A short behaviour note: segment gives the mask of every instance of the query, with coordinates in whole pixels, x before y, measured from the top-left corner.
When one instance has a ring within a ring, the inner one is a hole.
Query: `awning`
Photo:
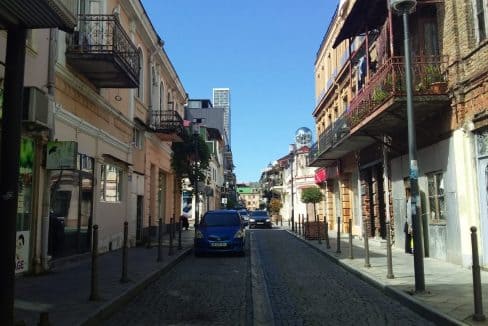
[[[343,41],[349,38],[364,34],[367,29],[369,31],[373,29],[380,28],[384,23],[388,15],[388,0],[356,0],[356,1],[344,22],[340,31],[332,47],[335,48]]]

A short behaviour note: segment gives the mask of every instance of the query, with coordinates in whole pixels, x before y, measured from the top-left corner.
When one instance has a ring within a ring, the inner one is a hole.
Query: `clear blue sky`
[[[141,0],[156,30],[165,43],[165,49],[190,98],[203,98],[212,99],[212,87],[227,87],[231,89],[231,133],[233,158],[238,182],[258,181],[262,170],[271,162],[285,155],[288,151],[288,145],[294,141],[295,131],[301,127],[309,127],[314,133],[314,142],[316,137],[312,112],[315,106],[314,89],[314,62],[316,54],[339,0],[174,0],[170,1],[152,0]]]

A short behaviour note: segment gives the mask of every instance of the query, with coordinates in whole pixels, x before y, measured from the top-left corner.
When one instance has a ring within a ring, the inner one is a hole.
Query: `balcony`
[[[79,15],[79,30],[68,36],[68,44],[66,54],[67,62],[82,74],[98,88],[137,88],[139,84],[139,55],[136,47],[125,32],[118,19],[115,15]]]
[[[378,70],[364,87],[351,101],[348,110],[320,135],[317,143],[312,148],[309,154],[309,166],[321,167],[330,165],[347,154],[361,149],[376,142],[385,134],[403,139],[400,144],[407,143],[405,138],[407,125],[406,106],[405,71],[403,57],[392,57]],[[448,58],[437,56],[424,57],[415,57],[412,62],[413,76],[413,102],[416,124],[426,123],[431,119],[439,115],[445,108],[449,108],[449,98],[447,94],[447,85],[443,71]]]
[[[179,142],[183,141],[181,135],[184,133],[183,120],[177,111],[171,110],[165,110],[163,111],[153,111],[151,114],[150,129],[157,134],[159,138],[163,141],[175,142]]]
[[[59,28],[64,31],[68,32],[72,32],[76,25],[76,19],[75,12],[77,8],[77,0],[14,0],[2,0],[0,3],[0,29],[7,29],[13,26],[22,26],[28,29],[47,28]]]
[[[389,111],[390,115],[396,115],[397,117],[406,117],[406,99],[405,76],[405,67],[403,57],[392,57],[383,65],[360,92],[352,99],[347,119],[352,132]],[[447,58],[439,56],[425,56],[413,58],[412,67],[413,71],[412,78],[415,114],[421,119],[433,109],[437,108],[446,104],[448,100],[447,93],[447,83],[443,72],[447,62]],[[384,119],[380,119],[384,123]]]

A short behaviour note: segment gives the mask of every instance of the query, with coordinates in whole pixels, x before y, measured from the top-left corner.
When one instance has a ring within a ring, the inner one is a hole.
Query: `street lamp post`
[[[294,216],[294,187],[293,183],[294,179],[293,174],[293,170],[294,158],[296,149],[296,145],[294,144],[290,144],[289,147],[290,156],[291,182],[291,215],[292,225],[292,229],[293,233],[295,231]]]
[[[418,168],[416,142],[415,122],[414,118],[413,103],[412,81],[410,43],[409,38],[408,15],[414,11],[416,6],[416,0],[390,0],[390,5],[393,10],[402,16],[403,20],[404,36],[405,78],[406,84],[407,106],[408,142],[409,152],[409,174],[411,193],[411,205],[414,239],[414,261],[415,283],[415,292],[421,292],[425,291],[425,282],[424,271],[421,227],[419,203],[418,176]]]

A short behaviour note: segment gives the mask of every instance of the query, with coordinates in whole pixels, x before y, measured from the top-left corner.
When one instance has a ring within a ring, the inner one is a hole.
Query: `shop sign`
[[[325,168],[320,168],[315,171],[315,182],[316,184],[320,184],[326,181],[327,179],[327,173]]]
[[[77,142],[71,141],[51,141],[47,143],[46,164],[46,169],[51,170],[77,170],[77,154],[78,156]]]
[[[17,231],[16,236],[16,245],[15,268],[15,273],[21,273],[27,271],[29,268],[29,250],[30,246],[29,245],[30,231]]]

